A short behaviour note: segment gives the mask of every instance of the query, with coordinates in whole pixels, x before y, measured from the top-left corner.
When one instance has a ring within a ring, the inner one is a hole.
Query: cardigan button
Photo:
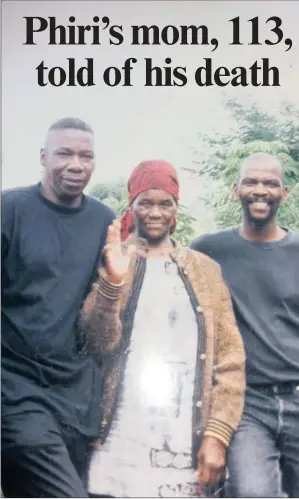
[[[204,353],[200,355],[200,359],[203,360],[206,358],[206,353],[205,355]]]
[[[196,407],[198,407],[198,408],[202,407],[202,401],[197,401],[196,403]]]
[[[202,310],[203,309],[199,306],[197,306],[196,309],[198,312],[201,312]]]

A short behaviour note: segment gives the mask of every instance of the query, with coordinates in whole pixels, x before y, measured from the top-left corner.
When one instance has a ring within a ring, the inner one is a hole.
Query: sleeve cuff
[[[212,436],[219,439],[226,447],[228,447],[230,443],[234,431],[229,425],[219,420],[213,419],[211,420],[210,420],[205,430],[204,435],[207,436]]]
[[[105,280],[103,276],[101,274],[99,279],[98,286],[98,291],[101,295],[110,300],[116,301],[120,298],[123,285],[123,283],[116,285],[117,284],[112,284]]]

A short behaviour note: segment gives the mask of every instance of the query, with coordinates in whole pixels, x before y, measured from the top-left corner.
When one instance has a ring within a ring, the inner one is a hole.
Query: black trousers
[[[51,415],[42,411],[31,411],[24,413],[2,418],[1,431],[1,478],[4,497],[13,497],[17,498],[32,497],[38,498],[47,497],[88,497],[87,489],[88,485],[88,471],[91,455],[91,440],[78,433],[75,429],[60,426]]]

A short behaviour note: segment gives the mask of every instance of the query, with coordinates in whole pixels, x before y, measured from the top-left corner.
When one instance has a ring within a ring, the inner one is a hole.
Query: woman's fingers
[[[106,244],[120,244],[121,242],[121,225],[119,220],[114,220],[112,224],[108,227],[107,235]]]

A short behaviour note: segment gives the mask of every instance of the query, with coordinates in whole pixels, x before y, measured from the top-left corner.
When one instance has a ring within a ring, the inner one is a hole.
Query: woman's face
[[[137,235],[146,239],[150,242],[158,243],[164,239],[169,235],[174,222],[177,211],[177,203],[172,195],[163,190],[154,189],[150,189],[139,194],[132,204],[132,213],[134,218],[134,222]]]

